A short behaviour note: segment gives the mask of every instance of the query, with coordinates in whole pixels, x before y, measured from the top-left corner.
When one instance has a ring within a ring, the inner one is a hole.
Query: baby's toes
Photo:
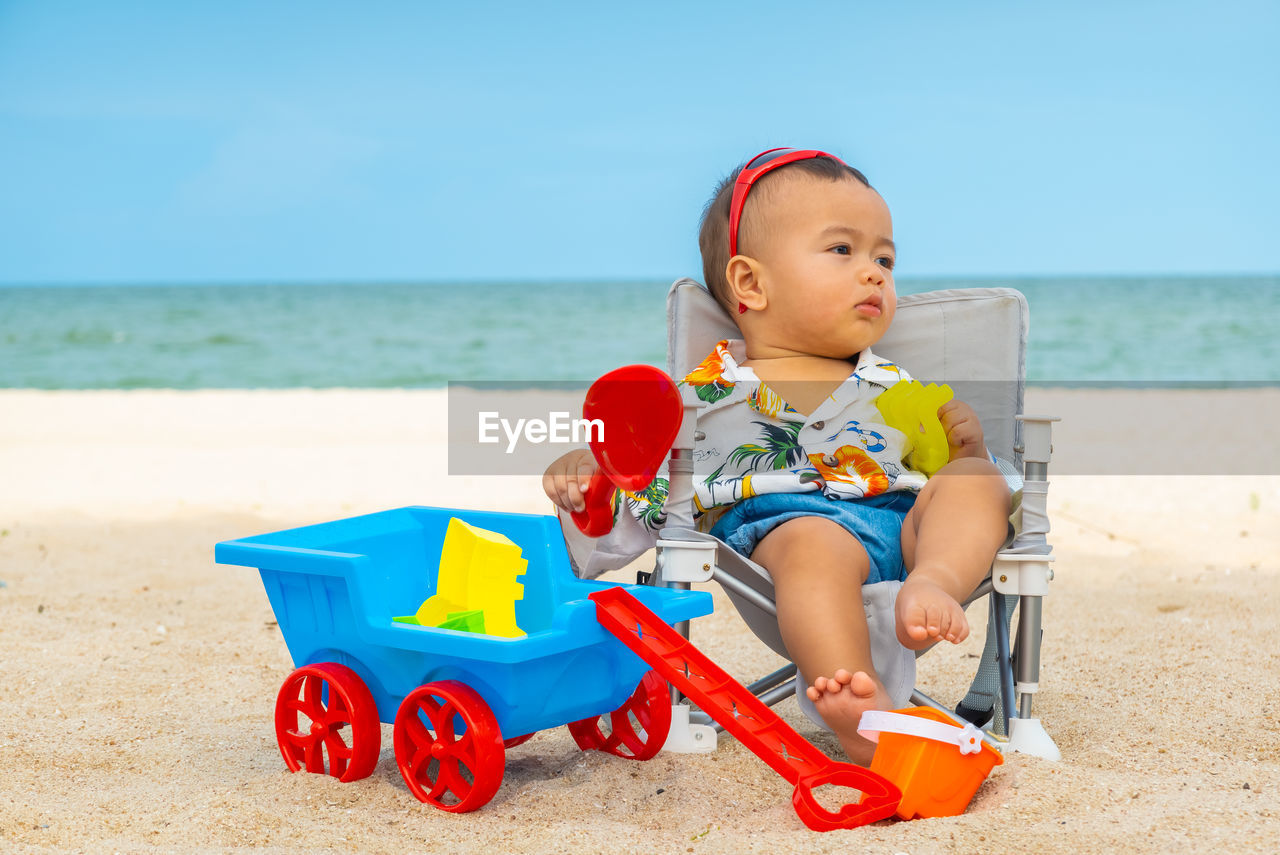
[[[859,671],[855,675],[851,675],[849,683],[849,688],[854,695],[860,698],[869,699],[874,697],[878,689],[877,683],[870,675],[863,671]]]
[[[947,639],[953,643],[959,643],[964,641],[969,635],[969,628],[967,619],[962,610],[957,606],[953,611],[950,621],[950,625],[948,630]]]
[[[926,607],[924,623],[928,637],[938,639],[945,637],[950,625],[950,616],[947,610],[940,604],[936,602],[932,602]]]
[[[939,619],[939,631],[937,637],[941,640],[946,640],[953,643],[956,639],[955,634],[959,627],[958,623],[949,609],[943,609]]]
[[[840,688],[839,684],[833,679],[823,676],[819,676],[814,682],[813,686],[818,692],[820,697],[825,694],[838,692]]]
[[[909,637],[916,640],[923,640],[928,637],[928,618],[927,609],[919,605],[914,605],[904,610],[902,624]]]

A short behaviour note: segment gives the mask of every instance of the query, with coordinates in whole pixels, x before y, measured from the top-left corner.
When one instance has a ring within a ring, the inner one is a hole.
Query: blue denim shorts
[[[865,548],[870,559],[870,569],[866,584],[890,580],[905,581],[906,573],[901,548],[901,529],[905,516],[915,502],[916,493],[895,491],[867,499],[839,500],[829,498],[819,491],[806,493],[772,493],[745,499],[732,506],[717,522],[710,533],[723,541],[740,554],[749,558],[761,539],[782,523],[798,517],[816,516],[829,518],[849,531]]]

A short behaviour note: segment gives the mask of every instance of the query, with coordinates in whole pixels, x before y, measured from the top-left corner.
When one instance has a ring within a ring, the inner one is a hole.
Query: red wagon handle
[[[853,764],[834,762],[796,732],[772,710],[628,592],[617,586],[590,594],[597,606],[597,621],[655,669],[662,676],[795,787],[792,801],[801,820],[810,828],[819,831],[856,827],[886,818],[895,812],[902,795],[896,785],[878,774]],[[845,786],[859,791],[860,799],[831,812],[820,804],[812,791],[823,785]]]

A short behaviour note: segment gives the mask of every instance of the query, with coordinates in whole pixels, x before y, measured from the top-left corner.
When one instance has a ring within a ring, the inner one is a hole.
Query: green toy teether
[[[885,424],[902,432],[907,437],[908,451],[903,460],[911,467],[931,477],[949,461],[949,448],[946,436],[937,413],[939,408],[955,396],[948,384],[926,384],[913,380],[899,382],[882,393],[875,401],[884,419]]]

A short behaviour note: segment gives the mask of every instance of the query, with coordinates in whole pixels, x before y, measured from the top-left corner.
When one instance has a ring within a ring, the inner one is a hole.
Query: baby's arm
[[[543,487],[548,497],[560,508],[568,512],[580,511],[584,509],[585,503],[583,496],[598,466],[591,452],[585,449],[578,449],[569,452],[559,458],[550,465],[543,476]]]

